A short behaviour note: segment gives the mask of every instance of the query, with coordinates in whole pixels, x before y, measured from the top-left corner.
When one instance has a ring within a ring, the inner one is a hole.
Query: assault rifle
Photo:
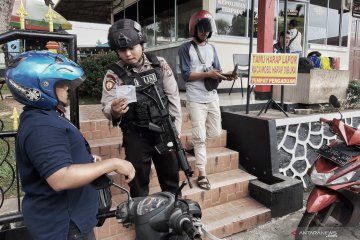
[[[161,137],[162,141],[161,143],[155,146],[156,151],[160,154],[164,153],[170,150],[173,150],[179,163],[181,168],[184,172],[186,176],[190,188],[192,188],[192,185],[190,181],[190,177],[192,177],[194,173],[189,164],[186,156],[185,151],[178,136],[178,133],[170,115],[169,114],[162,101],[159,93],[154,83],[148,85],[142,89],[142,93],[146,95],[155,101],[160,113],[161,119],[161,126],[150,122],[149,125],[149,130],[156,132],[161,133]],[[156,92],[156,100],[152,95],[147,92],[152,89]]]

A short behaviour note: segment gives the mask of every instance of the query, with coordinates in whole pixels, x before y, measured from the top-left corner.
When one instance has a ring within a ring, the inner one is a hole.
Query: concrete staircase
[[[239,153],[226,148],[226,142],[227,132],[223,130],[223,133],[217,138],[207,142],[208,154],[208,163],[206,169],[209,180],[212,186],[211,190],[205,191],[197,187],[196,182],[198,172],[195,166],[195,157],[188,155],[188,160],[193,170],[195,170],[195,176],[191,179],[193,186],[191,190],[187,185],[183,191],[183,197],[197,201],[201,206],[203,212],[202,221],[208,230],[213,234],[220,238],[229,236],[264,223],[271,219],[271,213],[269,209],[257,202],[249,196],[248,187],[249,181],[257,178],[240,169],[239,168]],[[122,134],[120,129],[111,127],[109,121],[103,118],[95,120],[81,121],[80,128],[84,136],[88,141],[92,149],[92,153],[100,156],[104,159],[111,157],[117,157],[124,158],[124,151],[121,147],[122,139]],[[108,219],[102,227],[95,230],[97,239],[108,240],[118,239],[127,240],[131,240],[135,239],[135,233],[133,227],[126,229],[116,222],[116,219]],[[183,145],[191,141],[191,124],[187,113],[183,109],[183,127],[181,140]],[[116,189],[112,188],[113,198],[113,208],[126,199],[125,194],[121,193]],[[160,189],[157,179],[154,167],[151,174],[150,193],[158,192]],[[125,187],[123,176],[113,175],[113,180]],[[186,179],[182,171],[180,174],[181,180]]]

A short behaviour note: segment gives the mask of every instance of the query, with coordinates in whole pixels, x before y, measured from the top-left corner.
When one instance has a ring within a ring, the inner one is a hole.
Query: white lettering
[[[139,87],[140,85],[137,79],[134,79],[134,81],[135,87]]]
[[[145,84],[149,84],[157,82],[156,74],[154,73],[148,75],[142,76],[142,80],[143,79]]]

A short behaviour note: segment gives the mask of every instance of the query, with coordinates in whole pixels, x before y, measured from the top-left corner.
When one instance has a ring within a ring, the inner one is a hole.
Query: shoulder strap
[[[205,63],[204,59],[203,59],[201,54],[197,45],[194,41],[191,41],[191,43],[194,47],[197,53],[199,59],[202,64],[206,64]]]
[[[289,41],[289,47],[291,44],[295,39],[298,35],[299,31],[300,30],[296,29],[297,31],[296,35]]]
[[[115,63],[112,63],[108,65],[108,69],[112,70],[115,74],[125,82],[125,84],[130,84],[130,79],[126,73],[126,72],[122,67]]]
[[[146,52],[145,54],[148,59],[150,60],[151,64],[154,68],[160,68],[160,62],[156,56],[155,54]]]
[[[115,74],[125,82],[125,84],[129,85],[129,84],[131,85],[130,79],[126,72],[122,67],[115,63],[110,63],[112,64],[108,65],[108,69],[112,70]],[[158,71],[160,71],[160,62],[156,56],[157,55],[155,55],[151,53],[145,53],[146,57],[150,60],[152,67]]]
[[[124,77],[122,76],[126,75],[126,73],[124,69],[117,64],[116,63],[112,63],[110,64],[109,64],[107,68],[111,70],[119,76],[117,77]]]
[[[162,75],[162,70],[160,64],[160,62],[158,58],[155,54],[151,53],[145,53],[146,57],[147,57],[151,64],[151,65],[156,72],[158,78],[162,78],[163,74]]]

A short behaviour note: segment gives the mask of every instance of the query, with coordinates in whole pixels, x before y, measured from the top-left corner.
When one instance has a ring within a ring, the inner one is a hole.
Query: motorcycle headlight
[[[329,183],[332,184],[339,184],[349,182],[350,180],[356,173],[355,171],[352,171],[338,178],[331,182]]]
[[[326,173],[318,173],[315,167],[314,167],[311,172],[310,177],[311,177],[311,181],[316,185],[321,185],[319,186],[326,185],[327,180],[332,176],[334,175],[334,172]]]
[[[138,205],[137,210],[137,214],[139,215],[143,215],[148,213],[162,206],[166,205],[169,200],[167,197],[161,196],[147,196],[149,197],[145,197],[143,200],[142,199]]]

